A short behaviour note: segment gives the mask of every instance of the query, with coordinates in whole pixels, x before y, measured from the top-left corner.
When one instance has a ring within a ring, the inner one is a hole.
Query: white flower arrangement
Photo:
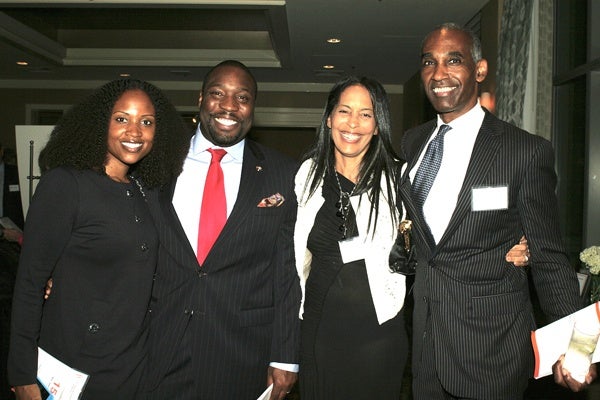
[[[600,275],[600,246],[592,246],[583,250],[580,254],[580,260],[588,266],[591,274],[596,275]]]

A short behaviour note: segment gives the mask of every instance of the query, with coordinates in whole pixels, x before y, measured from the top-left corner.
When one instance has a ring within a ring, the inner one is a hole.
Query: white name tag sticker
[[[338,241],[339,245],[343,263],[347,263],[358,260],[364,259],[364,248],[363,244],[364,242],[359,236],[348,239]]]
[[[508,208],[508,186],[499,186],[497,187],[482,187],[472,188],[472,211],[500,210]]]
[[[17,184],[11,184],[13,185],[9,185],[9,192],[19,192],[20,190],[19,185]]]

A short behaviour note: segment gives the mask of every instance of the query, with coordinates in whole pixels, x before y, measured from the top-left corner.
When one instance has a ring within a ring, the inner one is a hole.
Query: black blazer
[[[8,217],[18,226],[22,229],[24,224],[24,221],[19,180],[17,167],[5,163],[4,166],[5,170],[3,190],[3,216]],[[14,189],[18,188],[18,190]]]
[[[293,249],[293,234],[297,205],[293,189],[293,177],[297,167],[293,160],[250,140],[246,140],[240,187],[237,200],[224,228],[201,268],[182,228],[171,201],[175,185],[149,194],[149,201],[160,235],[159,259],[153,295],[149,374],[147,388],[151,391],[150,398],[255,400],[265,389],[269,362],[298,363],[300,286],[295,269]],[[264,198],[279,192],[285,197],[284,204],[275,208],[258,208],[258,203]]]
[[[152,224],[152,219],[141,194],[134,185],[115,182],[105,175],[92,171],[59,167],[45,173],[40,181],[29,209],[13,298],[9,360],[9,382],[14,385],[32,384],[36,381],[38,345],[49,353],[70,366],[91,375],[83,395],[83,399],[131,399],[138,387],[145,357],[149,323],[148,310],[158,249],[158,235]],[[44,287],[49,277],[53,278],[52,294],[46,301],[43,297]]]
[[[415,302],[412,374],[417,376],[423,368],[435,368],[443,386],[455,396],[473,398],[520,398],[533,371],[533,354],[529,336],[535,325],[528,289],[527,271],[505,262],[505,253],[526,234],[531,254],[531,272],[543,310],[552,321],[575,311],[581,307],[576,275],[563,250],[558,220],[553,151],[549,142],[500,120],[487,111],[475,143],[463,185],[458,196],[456,207],[445,232],[437,245],[425,223],[417,212],[411,198],[409,175],[436,123],[432,121],[408,131],[403,138],[402,148],[409,163],[401,179],[400,191],[409,215],[415,222],[415,240],[418,250],[418,265],[414,291]],[[487,186],[508,186],[508,209],[473,211],[471,207],[472,188]],[[422,340],[429,317],[434,348],[423,348]],[[422,365],[420,361],[424,351],[435,351],[435,365]]]

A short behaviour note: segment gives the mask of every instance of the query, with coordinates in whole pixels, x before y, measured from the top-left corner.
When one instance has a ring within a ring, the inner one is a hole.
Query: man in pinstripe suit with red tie
[[[413,235],[418,252],[418,263],[414,289],[415,305],[413,319],[413,395],[416,400],[447,399],[521,399],[533,372],[533,355],[529,332],[535,327],[526,271],[504,261],[504,253],[525,234],[531,252],[530,269],[543,310],[551,321],[576,311],[582,306],[575,272],[569,264],[561,243],[556,201],[553,150],[549,142],[498,119],[478,103],[478,86],[487,76],[487,63],[481,56],[480,40],[469,31],[453,24],[445,24],[429,33],[422,45],[421,77],[426,94],[438,114],[436,119],[406,132],[402,142],[402,148],[407,164],[400,183],[400,190],[409,216],[414,222]],[[557,379],[577,391],[583,386],[559,369]],[[591,368],[587,383],[595,376],[595,368]]]
[[[252,124],[257,87],[254,77],[244,65],[229,59],[212,68],[205,77],[199,99],[200,122],[179,177],[171,186],[148,194],[148,200],[160,237],[159,258],[153,292],[149,363],[144,399],[227,400],[255,400],[272,382],[273,390],[269,400],[282,400],[296,380],[298,367],[300,287],[295,269],[293,246],[293,233],[297,205],[293,190],[293,177],[297,168],[294,160],[246,138]],[[203,223],[207,217],[214,224],[209,228]],[[212,205],[205,213],[207,202]],[[213,218],[221,213],[217,222]]]

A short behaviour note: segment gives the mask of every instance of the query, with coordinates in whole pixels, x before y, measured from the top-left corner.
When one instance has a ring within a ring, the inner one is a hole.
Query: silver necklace
[[[134,177],[131,175],[129,175],[129,178],[133,181],[134,181],[138,188],[143,198],[145,199],[146,196],[142,186],[138,179]]]
[[[339,217],[343,220],[340,226],[339,225],[339,230],[342,234],[342,240],[345,240],[347,237],[347,223],[350,207],[351,206],[350,199],[354,193],[355,185],[349,193],[343,190],[340,183],[337,170],[335,172],[336,183],[337,182],[340,193],[339,199],[335,205],[338,210],[335,215]]]

